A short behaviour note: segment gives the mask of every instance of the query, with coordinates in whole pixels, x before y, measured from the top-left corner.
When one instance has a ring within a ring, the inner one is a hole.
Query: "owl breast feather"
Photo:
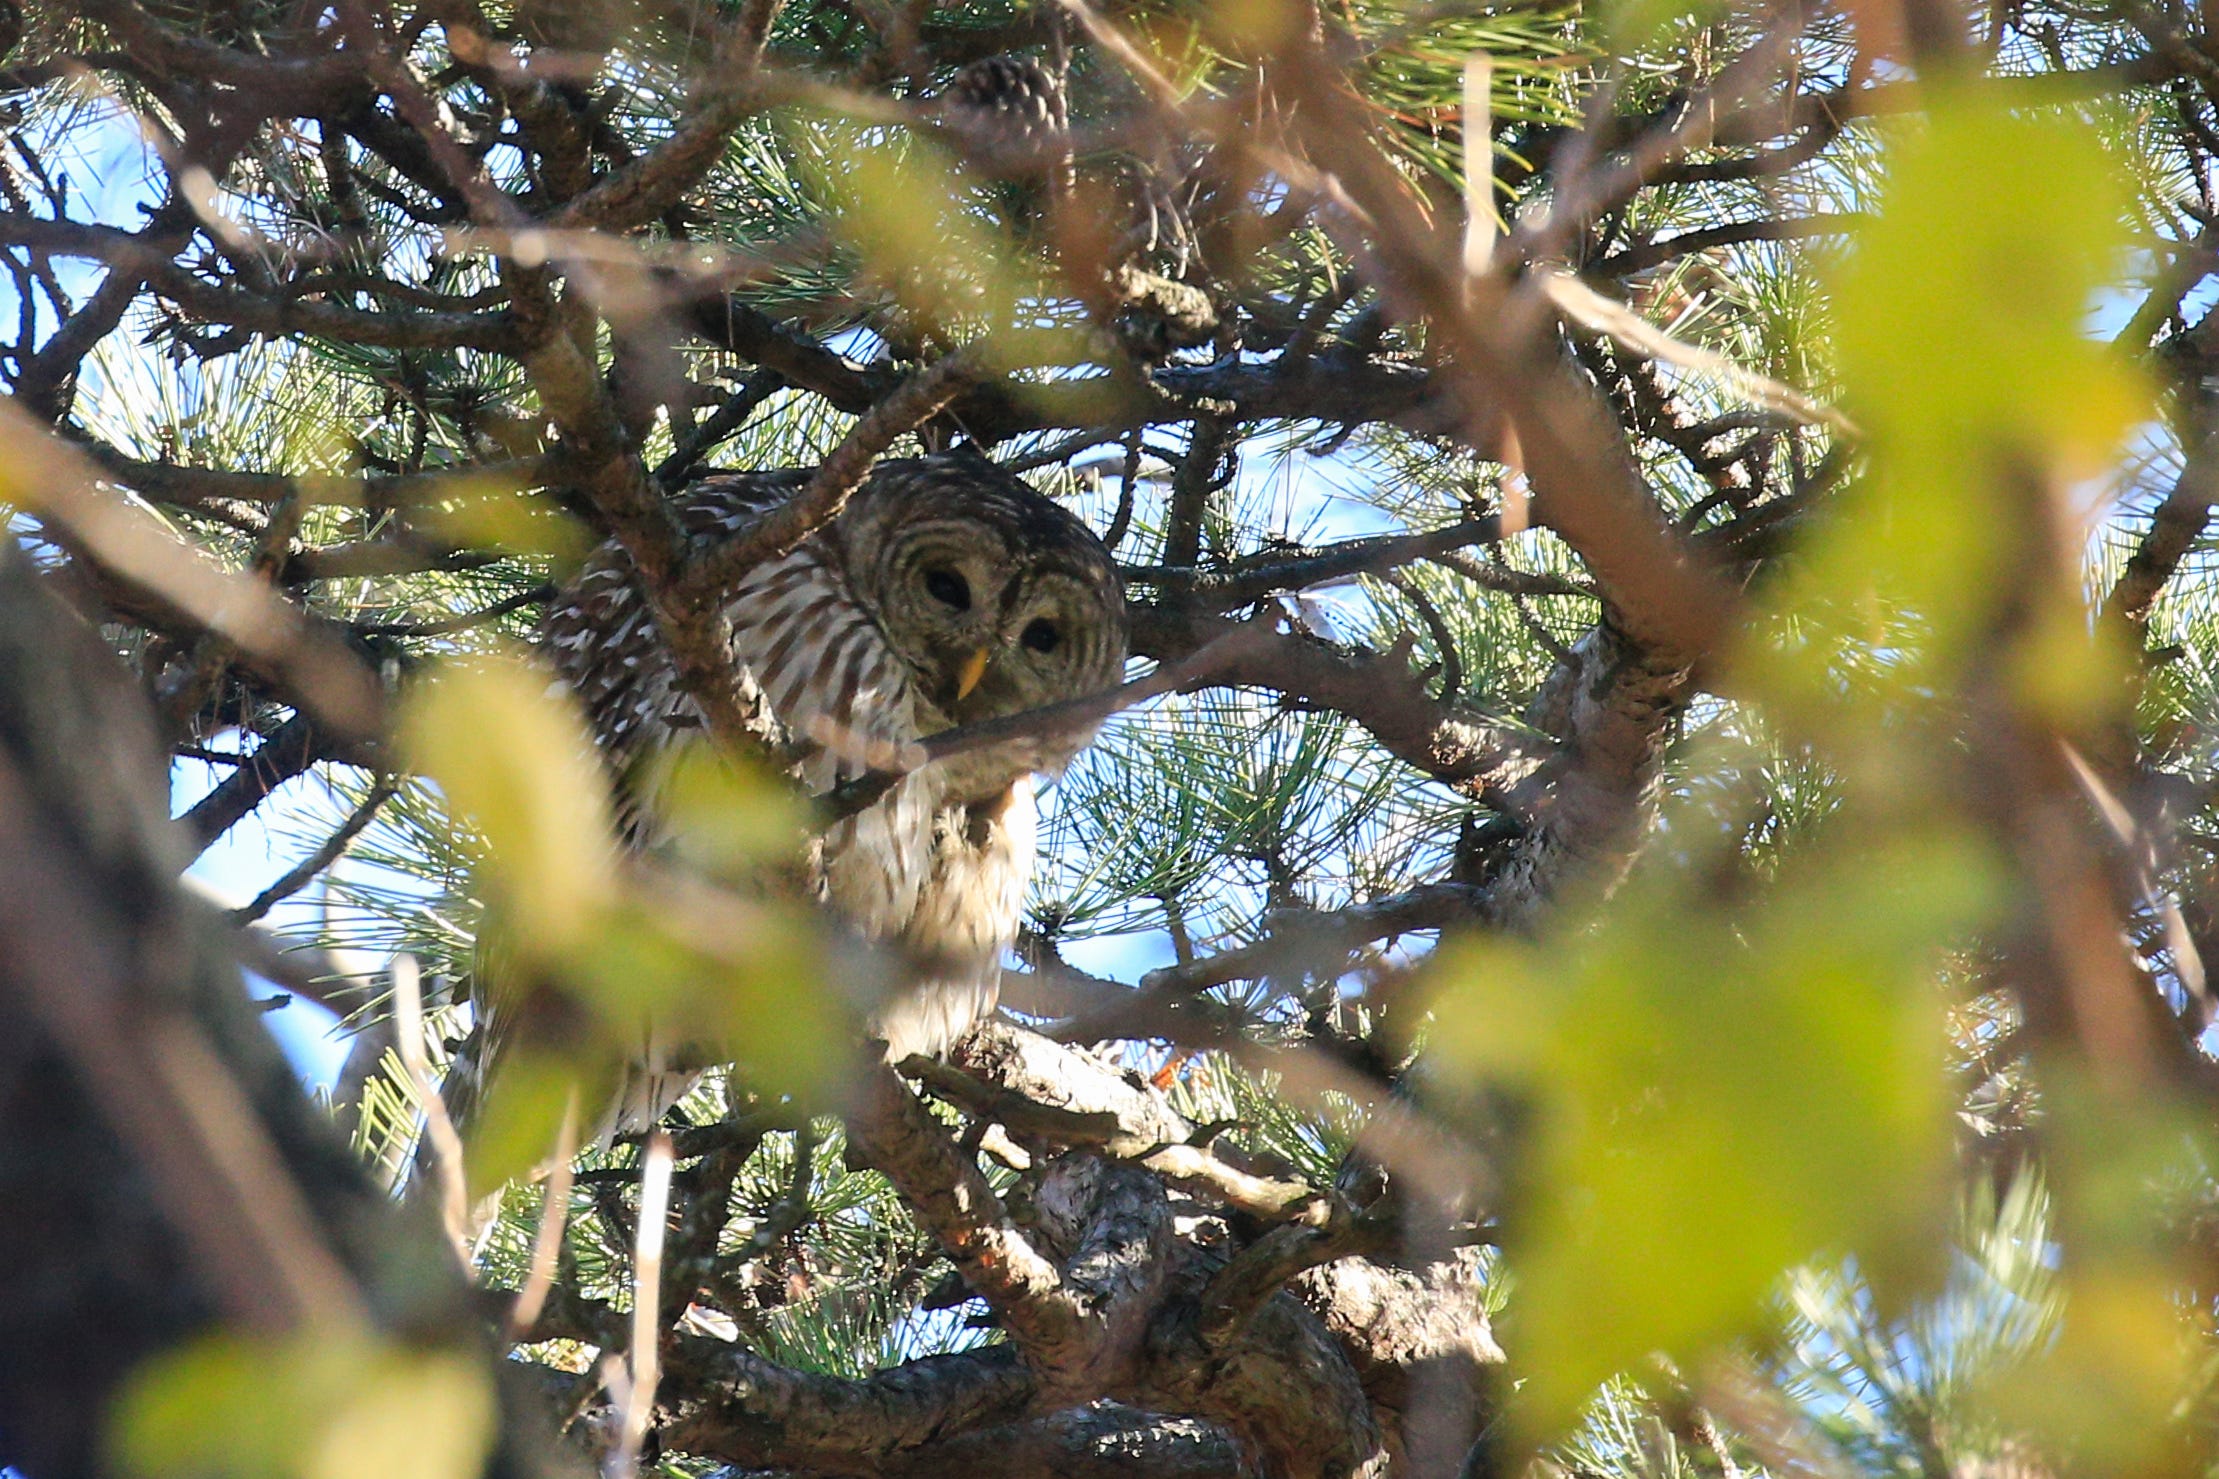
[[[1033,857],[1031,781],[1021,776],[1005,794],[973,806],[950,803],[939,766],[904,776],[871,806],[828,829],[818,856],[817,890],[841,919],[869,937],[899,941],[925,977],[912,991],[877,1014],[876,1030],[896,1062],[909,1052],[936,1053],[994,1007],[1003,950],[1014,940]],[[905,666],[824,553],[825,542],[813,540],[748,572],[726,597],[734,663],[743,693],[755,696],[803,752],[795,778],[814,795],[861,776],[873,748],[906,745],[920,738],[920,700]],[[706,724],[696,703],[678,686],[676,667],[623,557],[613,547],[596,555],[548,622],[546,643],[559,671],[587,708],[598,742],[615,773],[627,836],[636,845],[650,845],[666,832],[653,797],[639,789],[658,751],[702,741]],[[686,520],[698,534],[710,519],[717,533],[737,535],[781,499],[707,514],[696,502]]]

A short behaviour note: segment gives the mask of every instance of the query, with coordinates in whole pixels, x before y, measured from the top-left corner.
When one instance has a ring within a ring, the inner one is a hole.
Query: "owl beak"
[[[966,659],[956,675],[956,700],[959,702],[966,698],[976,689],[983,677],[989,664],[990,651],[983,646]]]

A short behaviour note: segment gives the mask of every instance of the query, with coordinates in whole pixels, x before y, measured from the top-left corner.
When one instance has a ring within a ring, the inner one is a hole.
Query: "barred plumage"
[[[798,781],[819,794],[862,773],[862,748],[908,743],[953,726],[1054,702],[1114,683],[1125,661],[1125,617],[1118,578],[1109,554],[1076,517],[969,451],[881,464],[836,519],[793,550],[746,573],[725,602],[741,685],[799,748]],[[865,935],[899,941],[930,978],[905,999],[884,1005],[873,1024],[892,1058],[940,1051],[994,1006],[1003,954],[1014,939],[1033,853],[1032,752],[981,749],[913,773],[823,838],[815,882],[826,903]],[[695,739],[703,728],[620,548],[601,548],[550,610],[544,641],[558,671],[582,701],[616,777],[632,839],[651,843],[663,824],[641,782],[656,751]],[[716,475],[694,486],[677,505],[684,529],[708,543],[739,536],[805,486],[806,470]],[[1072,735],[1061,760],[1085,742]]]

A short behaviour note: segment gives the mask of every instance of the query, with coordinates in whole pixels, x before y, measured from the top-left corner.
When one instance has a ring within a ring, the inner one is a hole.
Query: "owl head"
[[[1125,591],[1109,553],[1090,527],[968,448],[908,461],[884,461],[829,530],[850,588],[879,623],[892,650],[908,666],[921,701],[918,727],[924,735],[1089,694],[1117,682],[1125,671]],[[1076,733],[1050,764],[1068,760],[1088,738]]]
[[[968,450],[882,464],[830,530],[852,589],[910,671],[920,698],[920,731],[927,733],[1039,707],[1100,690],[1121,678],[1127,651],[1127,625],[1120,578],[1107,548],[1078,518],[984,458]],[[1084,734],[1071,736],[1065,759],[1084,743]]]

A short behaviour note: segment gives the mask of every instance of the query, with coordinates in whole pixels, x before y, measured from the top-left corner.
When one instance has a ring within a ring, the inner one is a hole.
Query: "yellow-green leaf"
[[[1925,1243],[1942,1211],[1948,1123],[1941,1087],[1939,999],[1929,985],[1938,952],[1976,917],[1987,893],[1980,859],[1939,836],[1844,852],[1729,910],[1681,880],[1649,883],[1615,905],[1599,933],[1549,946],[1473,946],[1447,953],[1436,1041],[1447,1065],[1526,1097],[1534,1107],[1525,1192],[1506,1247],[1518,1286],[1507,1339],[1519,1356],[1535,1428],[1559,1431],[1600,1383],[1660,1350],[1687,1361],[1753,1327],[1780,1275],[1818,1253],[1856,1251],[1888,1262]]]
[[[409,761],[438,783],[453,806],[481,832],[487,846],[482,869],[489,893],[507,920],[506,946],[531,959],[554,960],[592,940],[615,894],[615,858],[608,803],[608,785],[582,720],[566,696],[552,689],[547,673],[521,660],[485,658],[449,665],[418,686],[405,705],[399,729]]]
[[[490,1374],[479,1359],[454,1352],[415,1350],[361,1337],[316,1330],[282,1342],[254,1342],[231,1335],[214,1335],[156,1358],[134,1376],[120,1399],[108,1431],[109,1450],[119,1471],[163,1479],[381,1479],[404,1474],[414,1479],[471,1479],[480,1472],[496,1431],[497,1412]]]

